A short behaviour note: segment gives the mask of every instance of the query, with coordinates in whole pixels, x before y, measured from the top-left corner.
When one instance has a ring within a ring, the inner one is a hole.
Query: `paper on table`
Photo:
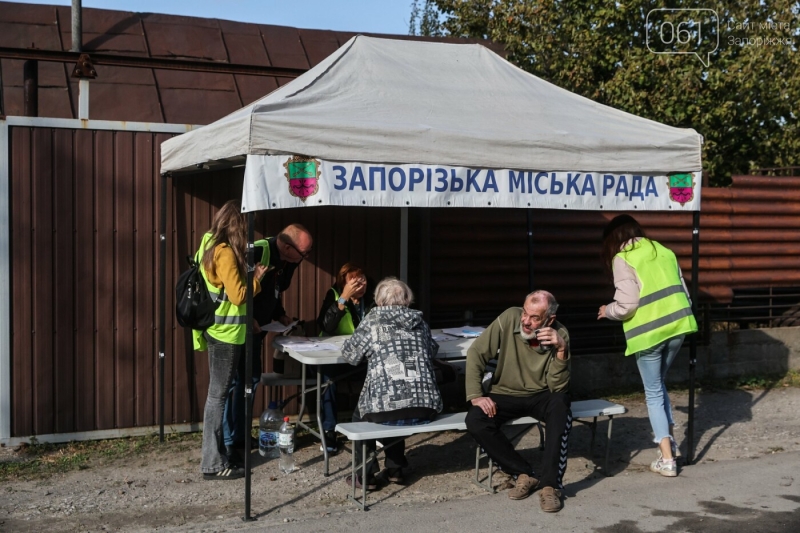
[[[320,351],[338,351],[339,349],[335,344],[329,343],[307,342],[285,342],[281,345],[286,349],[290,349],[297,352]]]
[[[296,325],[297,325],[298,321],[292,321],[289,325],[285,326],[279,321],[274,321],[270,323],[261,327],[261,331],[272,332],[283,333],[287,331]]]
[[[450,341],[454,339],[453,335],[438,333],[432,335],[433,340],[438,341]]]
[[[443,329],[442,332],[451,335],[468,338],[474,338],[479,336],[486,329],[483,327],[472,327],[466,326],[459,328],[453,328]]]

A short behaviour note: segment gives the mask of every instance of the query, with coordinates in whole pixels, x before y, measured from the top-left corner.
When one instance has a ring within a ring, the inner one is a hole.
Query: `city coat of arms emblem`
[[[681,207],[693,199],[694,193],[693,189],[694,185],[693,175],[690,173],[677,173],[668,176],[669,197],[673,201],[681,204]]]
[[[286,170],[285,176],[288,180],[289,190],[291,194],[304,202],[309,197],[317,193],[319,186],[319,180],[321,173],[321,165],[319,161],[311,157],[299,156],[292,156],[283,165]]]

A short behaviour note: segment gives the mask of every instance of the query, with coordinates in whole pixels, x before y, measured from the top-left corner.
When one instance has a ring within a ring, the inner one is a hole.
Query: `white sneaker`
[[[664,459],[660,451],[657,459],[651,463],[650,468],[652,472],[658,473],[666,477],[675,477],[678,475],[677,468],[677,463],[675,459],[669,460]]]

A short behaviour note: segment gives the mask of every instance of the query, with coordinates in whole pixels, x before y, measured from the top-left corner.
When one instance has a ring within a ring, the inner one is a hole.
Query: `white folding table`
[[[320,370],[316,374],[316,385],[311,388],[307,388],[307,365],[322,365],[347,364],[346,360],[341,356],[341,347],[350,335],[313,338],[316,342],[336,345],[337,350],[324,350],[300,351],[292,348],[292,343],[297,343],[298,338],[289,336],[276,336],[273,342],[275,349],[293,358],[301,364],[301,403],[297,421],[297,425],[304,428],[321,441],[324,460],[324,475],[329,476],[329,454],[327,450],[324,433],[321,429],[321,397],[322,387]],[[444,334],[439,330],[431,330],[439,345],[436,358],[456,364],[457,369],[466,358],[467,351],[475,338],[456,337]],[[316,429],[302,421],[306,408],[306,394],[316,391]]]

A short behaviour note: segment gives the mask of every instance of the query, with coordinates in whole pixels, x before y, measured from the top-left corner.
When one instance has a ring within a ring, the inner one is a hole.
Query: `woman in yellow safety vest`
[[[244,469],[228,463],[223,438],[222,421],[225,402],[239,357],[243,357],[247,332],[246,315],[246,223],[237,201],[228,201],[215,215],[211,228],[204,236],[196,256],[201,258],[201,272],[210,294],[219,304],[215,314],[215,323],[203,332],[194,331],[195,349],[203,349],[207,346],[209,354],[209,387],[204,412],[201,469],[206,480],[238,479],[244,476]],[[254,294],[260,292],[260,281],[267,269],[258,263],[254,272]]]
[[[670,401],[665,384],[666,374],[681,346],[686,334],[696,332],[697,326],[681,271],[674,253],[656,241],[647,238],[644,231],[635,219],[628,215],[621,215],[614,218],[606,227],[603,234],[602,256],[605,267],[613,276],[616,291],[613,302],[599,308],[598,319],[605,318],[622,321],[627,345],[626,355],[635,355],[644,387],[649,418],[659,451],[658,457],[650,466],[652,471],[668,477],[677,477],[677,448],[673,435],[674,423]]]

